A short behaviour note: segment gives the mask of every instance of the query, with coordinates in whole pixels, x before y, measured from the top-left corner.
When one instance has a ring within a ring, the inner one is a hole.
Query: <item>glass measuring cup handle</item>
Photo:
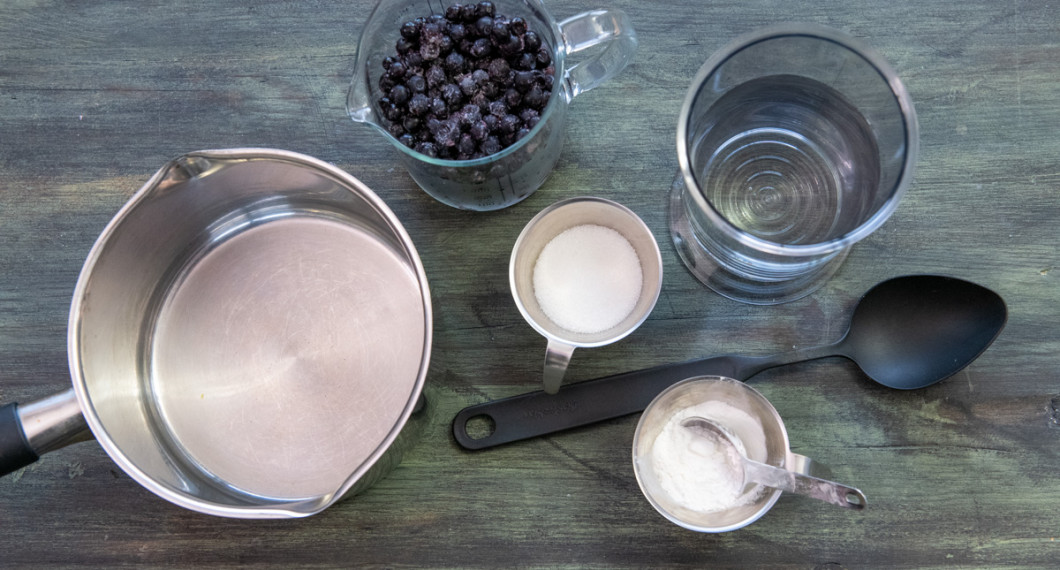
[[[631,61],[637,49],[636,34],[627,15],[619,9],[601,9],[587,12],[570,17],[559,23],[565,53],[570,55],[594,48],[579,61],[574,62],[568,67],[564,83],[564,92],[568,102],[578,95],[598,86],[624,69]]]
[[[543,380],[543,390],[548,394],[555,394],[558,392],[575,347],[565,343],[551,339],[549,338],[544,361]]]

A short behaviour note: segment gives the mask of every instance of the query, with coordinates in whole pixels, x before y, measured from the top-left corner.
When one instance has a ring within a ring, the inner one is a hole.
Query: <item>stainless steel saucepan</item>
[[[406,425],[419,407],[430,353],[432,328],[430,296],[423,268],[410,238],[388,207],[367,186],[336,167],[297,153],[259,148],[194,152],[169,162],[121,209],[92,247],[75,289],[69,321],[68,350],[73,387],[69,391],[20,407],[14,403],[0,408],[0,475],[35,461],[39,455],[91,434],[126,473],[152,492],[176,504],[208,514],[244,518],[298,517],[313,514],[372,483],[398,460],[416,425]]]

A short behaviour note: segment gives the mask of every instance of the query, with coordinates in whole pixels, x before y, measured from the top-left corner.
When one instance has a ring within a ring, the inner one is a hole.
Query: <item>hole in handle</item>
[[[494,420],[491,416],[484,414],[478,414],[467,419],[463,426],[465,434],[472,440],[482,440],[487,438],[494,434],[496,430],[496,424]]]

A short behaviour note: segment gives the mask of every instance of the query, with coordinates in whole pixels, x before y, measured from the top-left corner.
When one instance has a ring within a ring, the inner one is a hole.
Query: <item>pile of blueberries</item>
[[[401,27],[395,55],[384,58],[379,86],[383,95],[378,101],[380,111],[389,122],[388,131],[403,144],[427,156],[453,160],[476,159],[496,153],[527,135],[536,124],[551,95],[555,73],[550,49],[524,19],[497,14],[493,2],[484,1],[474,4],[449,6],[444,13],[405,22]]]

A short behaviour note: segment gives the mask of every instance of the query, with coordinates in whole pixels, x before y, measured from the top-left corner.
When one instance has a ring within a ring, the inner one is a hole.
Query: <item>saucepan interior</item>
[[[211,514],[249,518],[303,516],[319,511],[357,487],[395,441],[421,396],[432,340],[430,299],[423,268],[406,232],[383,202],[363,184],[335,167],[295,153],[254,149],[195,152],[167,164],[117,215],[93,247],[78,283],[70,318],[70,357],[75,391],[90,428],[111,457],[145,487],[176,504]]]

